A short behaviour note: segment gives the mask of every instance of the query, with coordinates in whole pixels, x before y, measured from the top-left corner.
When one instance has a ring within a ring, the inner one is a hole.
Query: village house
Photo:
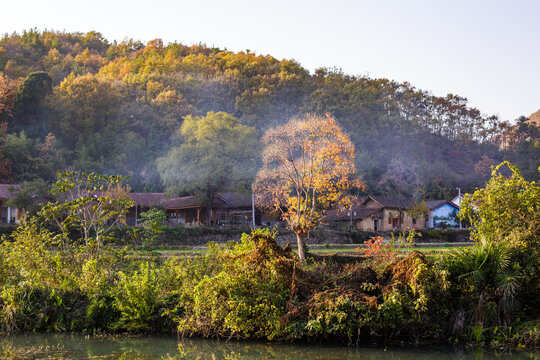
[[[415,206],[415,202],[411,199],[385,196],[377,196],[369,195],[363,200],[362,205],[367,209],[371,209],[375,212],[355,224],[359,230],[388,231],[397,231],[405,229],[420,229],[424,228],[424,218],[413,218],[408,211]]]
[[[15,208],[6,206],[5,202],[13,197],[13,190],[17,191],[19,189],[19,185],[13,184],[0,184],[0,224],[18,223],[19,219],[19,211]]]
[[[397,231],[407,229],[423,229],[425,224],[425,220],[423,216],[419,218],[414,218],[409,211],[415,206],[415,202],[411,199],[407,199],[394,197],[369,195],[356,204],[348,208],[343,208],[331,211],[325,219],[326,222],[330,221],[348,225],[348,227],[364,231]]]
[[[460,192],[459,194],[449,201],[451,202],[456,205],[457,205],[458,209],[461,205],[461,203],[463,199],[463,197]]]
[[[225,226],[248,225],[252,223],[252,215],[253,211],[251,197],[246,194],[229,192],[217,194],[214,198],[208,214],[208,210],[202,199],[194,195],[190,196],[169,199],[164,202],[167,218],[173,224],[198,225],[205,223],[209,218],[210,226]]]
[[[426,222],[426,228],[432,228],[451,227],[455,228],[460,226],[460,223],[457,214],[459,211],[459,206],[452,201],[444,200],[431,200],[425,202],[426,206],[429,211]],[[455,199],[459,197],[453,198]],[[458,199],[459,201],[462,199]]]
[[[129,193],[130,197],[134,202],[134,207],[130,208],[126,216],[126,224],[132,226],[136,225],[141,213],[149,210],[154,207],[159,207],[163,206],[165,199],[165,195],[162,193]]]
[[[162,193],[131,193],[130,196],[136,205],[129,209],[126,219],[127,225],[136,225],[141,213],[147,211],[151,208],[156,207],[163,207],[169,223],[173,225],[181,225],[194,226],[206,223],[207,219],[207,210],[206,205],[202,199],[195,195],[180,197],[168,198]],[[246,194],[231,192],[227,192],[217,194],[209,210],[210,226],[226,226],[247,225],[251,224],[253,211],[252,206],[251,197]],[[258,224],[260,215],[256,211],[256,218]]]

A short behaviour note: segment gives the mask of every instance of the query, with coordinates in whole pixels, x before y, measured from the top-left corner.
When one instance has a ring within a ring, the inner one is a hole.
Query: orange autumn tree
[[[258,206],[274,209],[280,213],[282,219],[286,221],[297,237],[299,256],[301,260],[305,261],[305,240],[309,235],[310,230],[316,227],[328,209],[340,204],[347,205],[350,201],[347,193],[354,186],[358,186],[354,179],[356,174],[354,163],[354,147],[349,138],[334,120],[327,113],[326,117],[307,115],[302,118],[293,118],[288,123],[268,130],[262,139],[266,144],[263,154],[263,166],[257,175],[254,186]]]

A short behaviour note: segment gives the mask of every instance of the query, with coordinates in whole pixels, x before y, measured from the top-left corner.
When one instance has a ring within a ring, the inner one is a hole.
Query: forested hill
[[[131,40],[112,44],[96,32],[82,34],[31,30],[20,34],[5,35],[0,41],[0,120],[8,125],[0,140],[2,156],[0,170],[2,182],[21,182],[38,178],[50,181],[58,170],[71,169],[128,175],[131,186],[137,191],[161,191],[164,185],[157,170],[156,159],[164,156],[183,141],[178,130],[187,115],[205,116],[209,111],[222,111],[234,115],[243,125],[254,126],[260,135],[265,129],[307,112],[320,114],[329,113],[347,130],[356,147],[356,164],[370,191],[410,194],[420,187],[427,197],[438,198],[454,195],[456,185],[466,191],[482,184],[489,173],[489,166],[504,159],[512,160],[518,156],[514,148],[501,152],[497,143],[500,131],[499,120],[468,106],[467,100],[456,95],[436,97],[407,83],[347,75],[336,69],[318,69],[312,74],[294,60],[280,60],[268,55],[257,55],[247,51],[238,53],[202,45],[186,46],[179,43],[164,45],[160,39],[145,44]],[[522,161],[523,167],[539,166],[534,147],[519,155],[531,157],[530,161]],[[523,141],[532,141],[531,136],[522,136]]]

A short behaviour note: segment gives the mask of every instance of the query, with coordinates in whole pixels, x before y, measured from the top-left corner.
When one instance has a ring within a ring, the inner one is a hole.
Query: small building
[[[207,206],[201,198],[195,195],[181,197],[167,198],[164,193],[130,193],[130,197],[134,202],[134,206],[128,210],[126,217],[126,225],[137,226],[141,213],[155,207],[160,207],[164,209],[168,222],[172,225],[199,225],[206,222],[207,218]],[[253,209],[250,195],[233,192],[226,192],[217,194],[209,210],[211,226],[221,226],[251,224]],[[260,221],[260,213],[256,211],[256,218],[258,224]]]
[[[429,211],[428,216],[426,222],[426,228],[436,228],[451,227],[455,228],[460,226],[460,223],[457,214],[459,211],[459,206],[452,201],[444,200],[430,200],[425,202],[427,207]]]
[[[382,220],[380,210],[379,208],[366,208],[359,204],[348,207],[341,207],[337,209],[330,210],[324,218],[322,222],[328,223],[338,224],[338,228],[343,229],[348,229],[357,228],[361,230],[377,231],[381,231]]]
[[[225,192],[219,194],[219,197],[225,201],[226,205],[216,209],[214,222],[218,225],[224,226],[249,225],[253,223],[252,218],[255,212],[255,223],[260,224],[261,213],[253,208],[254,205],[253,200],[250,194],[234,192]]]
[[[19,211],[15,208],[6,206],[5,203],[7,200],[13,198],[14,192],[18,192],[20,186],[16,184],[0,184],[0,223],[3,224],[18,223],[19,219]]]
[[[200,198],[194,195],[189,196],[172,198],[165,201],[165,209],[168,221],[174,225],[198,225],[205,220],[206,214],[205,206]],[[220,202],[220,199],[216,199],[213,203]]]
[[[449,201],[451,202],[459,207],[461,206],[461,203],[463,199],[463,197],[460,192],[457,196],[456,196],[451,200]]]
[[[385,231],[397,231],[407,229],[420,229],[424,228],[424,218],[413,218],[408,211],[415,206],[415,202],[411,199],[386,196],[378,196],[370,195],[363,200],[362,205],[368,209],[376,209],[378,210],[361,221],[357,223],[358,230],[368,230]]]
[[[326,221],[331,221],[346,224],[359,230],[368,231],[397,231],[407,229],[423,229],[425,224],[425,220],[423,216],[419,218],[413,218],[409,212],[415,205],[415,202],[411,199],[383,196],[368,195],[360,203],[349,208],[342,208],[331,211],[325,218]]]
[[[150,210],[150,208],[163,206],[165,199],[165,195],[162,193],[129,193],[130,197],[134,202],[134,207],[130,208],[126,216],[126,224],[132,226],[136,226],[141,213]]]
[[[165,210],[169,222],[173,224],[194,225],[199,225],[209,220],[209,226],[238,226],[244,225],[249,226],[252,222],[252,217],[253,211],[251,197],[247,194],[231,192],[221,193],[216,195],[209,210],[202,199],[195,195],[168,199],[164,201]],[[258,213],[256,211],[256,222],[258,223],[257,219]]]

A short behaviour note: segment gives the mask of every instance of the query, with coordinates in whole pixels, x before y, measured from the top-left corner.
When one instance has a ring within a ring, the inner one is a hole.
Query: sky
[[[31,28],[85,32],[95,30],[110,41],[131,38],[145,42],[160,37],[165,43],[177,41],[188,45],[202,43],[234,51],[249,50],[258,54],[269,54],[277,58],[294,59],[312,72],[319,67],[339,68],[350,75],[367,75],[373,78],[383,77],[401,82],[406,81],[419,88],[440,96],[452,93],[468,98],[470,105],[489,115],[498,115],[503,120],[513,120],[522,115],[529,115],[540,108],[540,0],[455,0],[451,1],[433,0],[335,0],[329,1],[309,0],[209,0],[187,1],[160,0],[144,1],[94,0],[90,1],[56,0],[4,1],[0,7],[0,34],[18,32]]]

